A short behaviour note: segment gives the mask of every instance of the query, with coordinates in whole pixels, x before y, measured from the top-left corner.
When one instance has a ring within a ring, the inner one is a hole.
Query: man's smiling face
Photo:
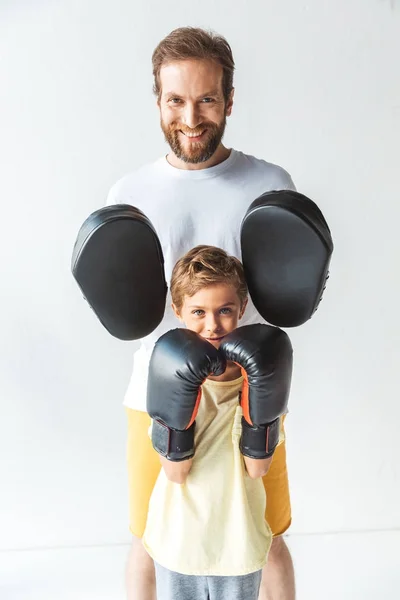
[[[232,107],[233,91],[227,103],[224,97],[222,87],[223,70],[219,64],[210,60],[187,59],[168,63],[161,68],[160,73],[161,92],[158,104],[160,111],[161,125],[166,140],[175,156],[181,161],[185,163],[197,164],[206,162],[211,158],[221,143],[226,125],[226,117],[231,114]]]

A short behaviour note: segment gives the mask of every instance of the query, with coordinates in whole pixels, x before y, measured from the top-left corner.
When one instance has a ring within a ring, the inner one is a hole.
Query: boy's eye
[[[229,308],[223,308],[220,310],[221,314],[229,314],[233,311]]]
[[[204,314],[204,311],[200,309],[195,309],[197,310],[192,311],[192,315],[193,314],[197,316],[200,316]]]

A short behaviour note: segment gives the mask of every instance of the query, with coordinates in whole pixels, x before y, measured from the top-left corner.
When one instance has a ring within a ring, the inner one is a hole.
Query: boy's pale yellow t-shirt
[[[202,386],[202,395],[196,420],[195,439],[195,454],[191,470],[184,485],[169,482],[162,468],[151,497],[146,527],[142,541],[147,552],[160,565],[175,572],[189,575],[212,576],[240,576],[260,570],[266,563],[272,539],[271,531],[265,519],[266,497],[262,478],[252,479],[248,476],[239,446],[242,411],[238,401],[243,377],[230,381],[218,381],[206,380]]]

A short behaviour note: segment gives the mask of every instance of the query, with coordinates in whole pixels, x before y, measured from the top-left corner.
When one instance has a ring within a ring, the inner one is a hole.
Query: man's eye
[[[207,97],[208,98],[204,98],[203,101],[203,102],[208,103],[209,103],[213,102],[213,98]]]
[[[182,101],[178,98],[171,98],[170,101],[171,102],[175,104],[177,104],[181,102]]]

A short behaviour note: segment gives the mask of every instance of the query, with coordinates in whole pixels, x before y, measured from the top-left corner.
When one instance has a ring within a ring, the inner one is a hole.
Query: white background
[[[310,323],[289,332],[295,348],[295,370],[287,429],[289,468],[293,509],[292,535],[393,530],[400,528],[400,402],[398,381],[400,360],[399,277],[400,241],[400,2],[386,0],[290,0],[202,1],[108,0],[1,1],[0,6],[0,165],[1,171],[0,420],[0,550],[117,544],[129,541],[125,455],[126,423],[122,400],[131,373],[132,345],[110,338],[84,302],[69,269],[75,235],[86,216],[104,204],[109,189],[119,177],[166,152],[152,89],[151,54],[158,42],[175,27],[186,25],[209,27],[228,37],[237,65],[235,104],[224,143],[282,166],[290,172],[298,190],[317,201],[332,230],[335,246],[328,286],[321,307]]]

